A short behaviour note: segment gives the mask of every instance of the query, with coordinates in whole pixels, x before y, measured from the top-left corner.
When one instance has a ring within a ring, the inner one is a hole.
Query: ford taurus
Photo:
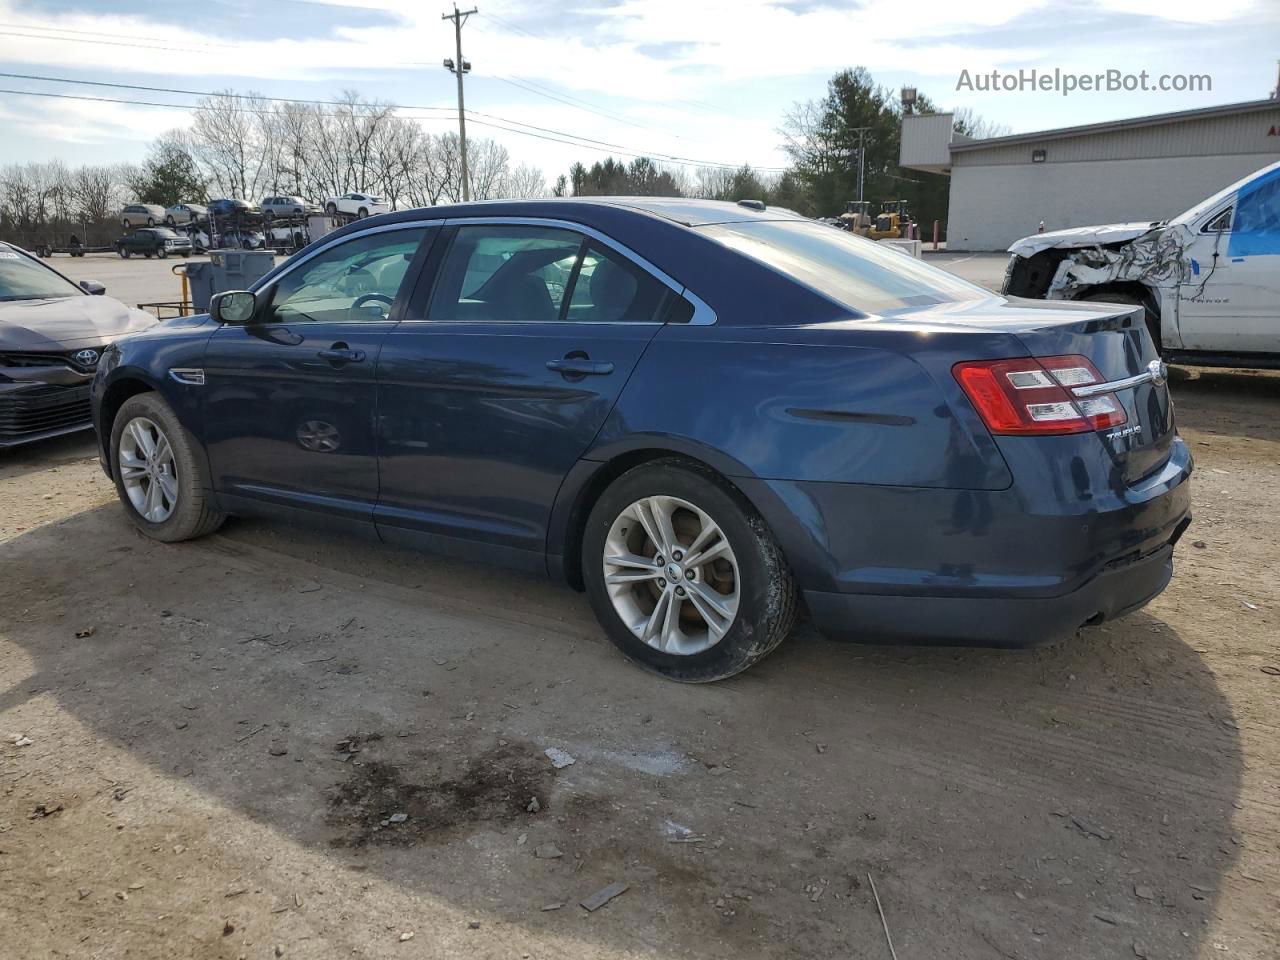
[[[1177,433],[1164,371],[1138,307],[1006,300],[879,244],[761,205],[652,198],[499,202],[403,211],[352,224],[303,249],[252,287],[215,296],[209,315],[173,320],[111,345],[99,365],[92,393],[102,459],[132,523],[158,541],[180,541],[212,532],[228,514],[300,519],[438,552],[539,571],[584,590],[606,633],[632,659],[675,680],[726,678],[765,656],[787,636],[802,609],[828,637],[1023,646],[1141,607],[1170,581],[1174,545],[1189,522],[1190,454]]]

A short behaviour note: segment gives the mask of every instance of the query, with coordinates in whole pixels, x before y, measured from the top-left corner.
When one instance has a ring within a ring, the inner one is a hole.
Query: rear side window
[[[519,225],[460,226],[441,268],[428,318],[436,321],[634,323],[661,322],[673,296],[665,285],[626,258],[568,229]]]
[[[751,221],[704,226],[698,229],[728,247],[751,257],[856,311],[875,312],[992,297],[990,292],[887,246],[814,221]]]
[[[660,313],[671,291],[665,285],[630,261],[598,245],[590,244],[586,247],[574,284],[566,316],[571,321],[619,323],[644,323],[661,321]]]

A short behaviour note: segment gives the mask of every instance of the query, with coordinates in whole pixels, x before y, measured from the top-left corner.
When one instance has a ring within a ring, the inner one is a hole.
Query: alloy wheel
[[[179,481],[173,449],[169,439],[155,422],[145,417],[137,417],[127,422],[120,436],[117,461],[124,490],[136,512],[150,523],[162,523],[170,517],[177,505],[179,493]]]
[[[620,619],[642,642],[664,653],[687,656],[704,652],[720,642],[734,622],[739,607],[739,564],[723,531],[707,513],[689,501],[667,496],[652,496],[636,501],[616,516],[605,542],[603,561],[605,588]]]

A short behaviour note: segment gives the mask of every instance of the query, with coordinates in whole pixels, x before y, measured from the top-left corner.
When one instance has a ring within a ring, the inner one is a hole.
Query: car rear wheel
[[[146,221],[146,225],[150,227],[155,225],[155,218],[148,216]]]
[[[738,493],[709,472],[675,461],[657,461],[629,471],[608,487],[592,509],[583,537],[583,567],[586,590],[594,611],[611,640],[631,659],[666,678],[687,682],[707,682],[735,675],[767,655],[790,633],[796,616],[796,592],[790,570],[764,521]]]
[[[167,404],[155,393],[143,393],[130,398],[121,407],[112,425],[110,445],[113,473],[118,495],[131,522],[149,537],[166,542],[174,542],[202,536],[215,530],[224,521],[224,515],[214,508],[211,491],[204,488],[190,439]]]
[[[131,227],[131,222],[127,219],[123,219],[122,224],[123,228],[127,230]]]
[[[332,203],[327,203],[325,209],[328,214],[333,215],[337,213],[337,208],[336,204]]]
[[[366,218],[370,215],[368,209],[364,207],[360,207],[358,210],[358,217],[361,219]]]

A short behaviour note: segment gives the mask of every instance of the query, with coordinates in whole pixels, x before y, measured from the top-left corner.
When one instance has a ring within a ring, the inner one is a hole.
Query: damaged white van
[[[1142,305],[1153,337],[1165,359],[1202,365],[1280,368],[1280,162],[1240,180],[1172,220],[1076,228],[1032,235],[1013,243],[1003,289],[1004,295],[1044,299],[1109,301]]]

